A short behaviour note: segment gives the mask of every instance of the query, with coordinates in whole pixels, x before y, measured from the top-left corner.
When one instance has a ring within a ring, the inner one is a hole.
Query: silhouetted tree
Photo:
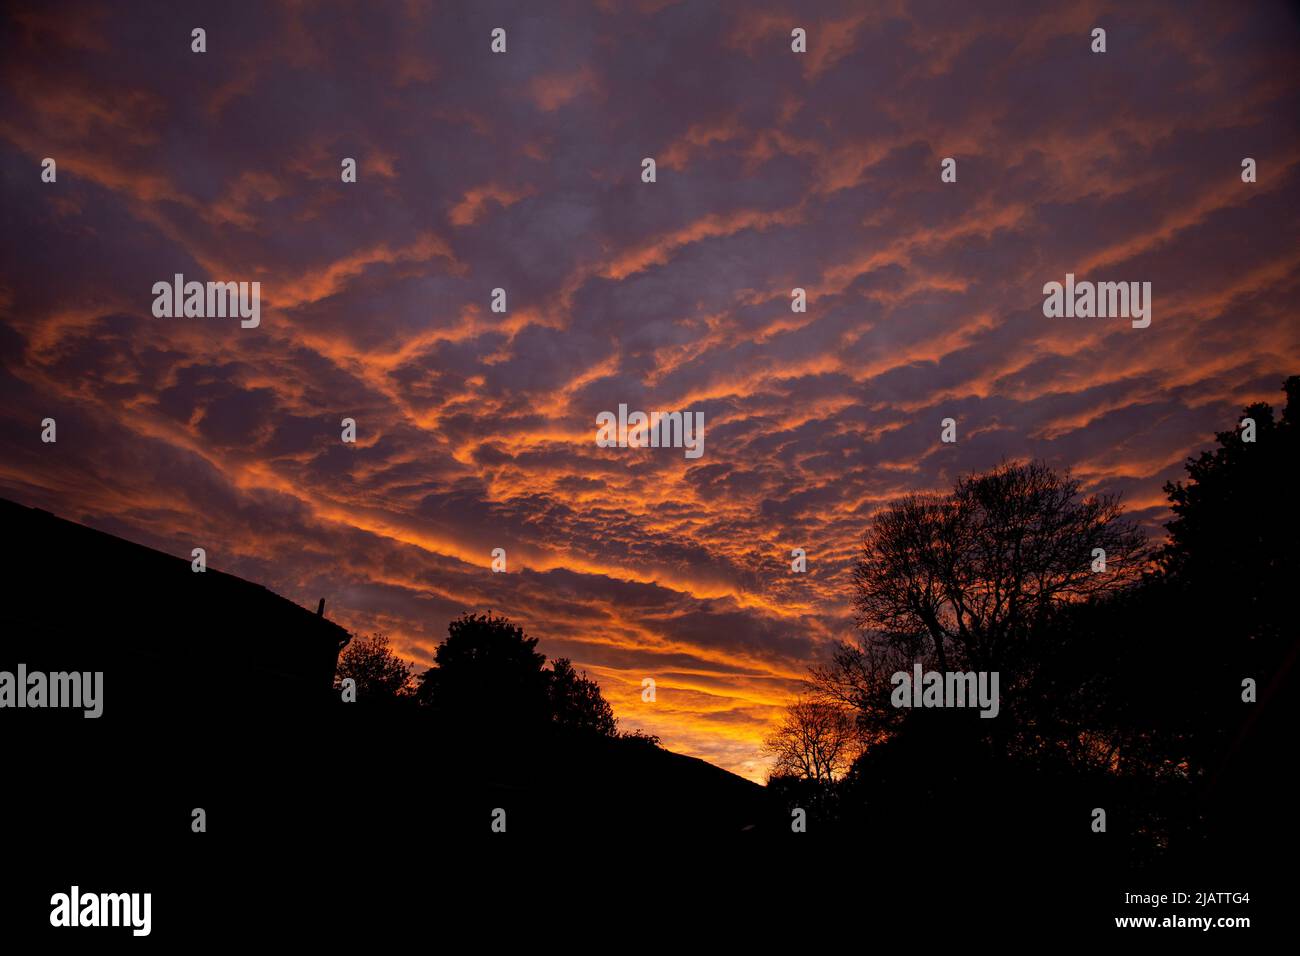
[[[865,748],[880,743],[896,730],[908,713],[893,706],[890,699],[894,686],[891,681],[892,674],[901,671],[908,672],[923,653],[923,640],[920,636],[894,635],[889,641],[869,633],[854,642],[841,641],[835,646],[828,664],[813,666],[809,682],[818,698],[848,706],[856,715],[857,733]]]
[[[603,697],[598,684],[577,673],[568,659],[561,658],[554,661],[549,675],[548,686],[551,718],[558,727],[609,736],[617,735],[617,723],[611,707]]]
[[[1287,403],[1279,419],[1266,402],[1246,406],[1232,430],[1217,433],[1218,447],[1186,461],[1187,481],[1165,485],[1175,516],[1168,524],[1169,540],[1158,556],[1163,571],[1159,634],[1168,635],[1164,658],[1137,660],[1132,669],[1148,678],[1143,683],[1185,762],[1191,779],[1201,781],[1205,818],[1196,820],[1192,836],[1206,834],[1223,849],[1257,844],[1294,845],[1296,792],[1284,753],[1294,746],[1294,729],[1300,721],[1300,696],[1295,689],[1300,660],[1293,601],[1300,570],[1300,497],[1295,490],[1300,467],[1300,375],[1284,381]],[[1254,442],[1245,441],[1242,419],[1253,419]],[[1253,703],[1242,699],[1247,678],[1255,683]]]
[[[1247,720],[1264,708],[1243,706],[1241,680],[1248,677],[1257,680],[1260,705],[1267,703],[1285,675],[1285,663],[1295,646],[1289,592],[1300,572],[1294,541],[1300,530],[1300,499],[1292,489],[1300,462],[1300,376],[1285,381],[1288,404],[1279,421],[1268,403],[1248,405],[1237,419],[1254,421],[1254,442],[1244,441],[1241,427],[1217,433],[1217,447],[1186,461],[1187,480],[1165,484],[1174,516],[1166,526],[1170,536],[1156,554],[1157,573],[1119,598],[1075,606],[1055,620],[1024,697],[1035,702],[1032,731],[1075,762],[1100,762],[1116,775],[1187,788],[1200,787],[1223,764]]]
[[[1300,563],[1295,544],[1300,536],[1300,496],[1295,492],[1300,475],[1300,376],[1292,376],[1283,383],[1288,402],[1279,421],[1267,403],[1256,403],[1244,409],[1241,418],[1254,421],[1254,442],[1245,442],[1241,427],[1216,434],[1219,447],[1186,462],[1187,481],[1166,484],[1175,518],[1166,525],[1170,538],[1157,557],[1168,578],[1217,631],[1216,641],[1233,638],[1234,663],[1246,669],[1275,668],[1295,639],[1294,615],[1291,603]]]
[[[1037,462],[1003,465],[987,473],[960,478],[950,495],[910,495],[875,516],[854,572],[858,624],[894,635],[924,635],[939,671],[950,664],[987,670],[1015,663],[1027,643],[1061,603],[1093,597],[1125,587],[1141,576],[1146,539],[1138,527],[1123,519],[1119,500],[1113,496],[1081,497],[1079,481]],[[1093,562],[1104,555],[1106,571],[1094,571]]]
[[[542,731],[548,727],[616,737],[616,720],[597,683],[578,673],[568,659],[560,658],[547,670],[545,656],[536,650],[537,641],[506,618],[467,613],[449,623],[448,636],[435,651],[436,665],[419,676],[418,701],[438,714],[454,719],[465,734],[481,731],[514,733]]]
[[[765,742],[765,750],[776,758],[771,773],[775,777],[792,776],[817,782],[830,782],[844,775],[861,752],[861,740],[851,711],[842,704],[804,697],[788,707],[783,721]]]
[[[662,744],[660,737],[657,735],[647,733],[640,729],[632,731],[622,732],[617,735],[620,740],[627,741],[643,746],[651,748],[660,748]]]
[[[368,636],[354,637],[346,646],[339,656],[336,669],[335,688],[339,688],[346,677],[356,680],[357,700],[393,699],[408,693],[413,685],[410,665],[392,651],[387,636],[377,633]]]
[[[1005,464],[985,474],[962,477],[949,494],[911,494],[875,514],[854,570],[856,622],[866,632],[857,642],[840,644],[828,666],[814,670],[812,683],[823,697],[851,704],[857,711],[859,729],[868,744],[879,742],[910,716],[890,703],[891,675],[920,661],[927,669],[999,671],[1002,696],[1033,678],[1035,666],[1054,650],[1050,637],[1055,614],[1065,607],[1121,591],[1139,580],[1146,564],[1145,535],[1124,517],[1116,497],[1081,495],[1079,482],[1038,462]],[[1007,714],[996,729],[1009,734],[1014,715]]]
[[[1187,462],[1188,481],[1166,485],[1174,513],[1168,541],[1151,562],[1140,534],[1111,498],[1082,498],[1077,482],[1037,464],[1004,467],[960,480],[950,495],[911,495],[876,515],[854,574],[861,639],[840,645],[829,663],[812,671],[817,698],[853,707],[867,749],[826,803],[840,825],[887,853],[892,832],[902,834],[895,848],[913,850],[918,839],[987,838],[989,851],[1071,856],[1106,868],[1148,862],[1168,852],[1184,864],[1292,832],[1295,788],[1283,786],[1278,757],[1294,738],[1296,660],[1300,653],[1288,601],[1300,571],[1300,499],[1293,487],[1300,465],[1300,376],[1286,380],[1288,406],[1278,421],[1267,404],[1250,405],[1255,442],[1243,442],[1240,428],[1218,434],[1219,447]],[[971,712],[893,708],[891,675],[919,661],[928,669],[1001,671],[1002,714],[984,722]],[[1087,840],[1068,808],[1077,802],[1111,809],[1107,841]],[[1242,678],[1259,678],[1259,704],[1242,700]],[[1105,551],[1105,569],[1094,565],[1095,548]],[[787,789],[800,781],[776,777]]]
[[[467,731],[480,728],[539,727],[547,722],[549,707],[544,655],[535,650],[537,641],[507,619],[489,614],[465,614],[449,623],[448,636],[435,650],[436,665],[418,677],[417,701],[439,713],[462,721]]]

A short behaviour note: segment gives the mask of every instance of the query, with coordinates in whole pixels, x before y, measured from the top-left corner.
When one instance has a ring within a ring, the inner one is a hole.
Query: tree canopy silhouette
[[[1082,496],[1078,481],[1039,462],[1004,464],[987,473],[962,477],[948,494],[911,494],[887,506],[873,518],[854,571],[856,621],[864,632],[856,641],[839,643],[828,666],[814,668],[812,682],[820,697],[854,707],[865,744],[881,743],[911,714],[891,705],[892,675],[921,662],[928,670],[998,671],[1004,675],[1003,694],[1032,680],[1040,665],[1059,652],[1055,625],[1062,609],[1128,589],[1140,579],[1147,557],[1145,536],[1124,514],[1115,496]],[[1017,718],[1012,712],[1005,721],[984,723],[979,732],[1007,732]]]
[[[1165,857],[1191,862],[1210,852],[1224,854],[1280,831],[1295,789],[1280,786],[1278,756],[1294,735],[1298,643],[1288,602],[1300,571],[1300,498],[1292,488],[1300,466],[1300,375],[1286,380],[1287,407],[1278,418],[1265,402],[1246,407],[1254,441],[1240,427],[1217,434],[1217,447],[1187,461],[1187,480],[1166,484],[1172,512],[1166,543],[1153,554],[1113,497],[1082,497],[1078,482],[1039,463],[1004,465],[989,473],[964,477],[945,495],[911,495],[879,511],[866,534],[854,578],[859,639],[839,644],[829,663],[811,670],[811,699],[852,710],[864,751],[843,781],[814,783],[825,774],[785,758],[777,766],[817,792],[790,791],[806,804],[822,795],[835,823],[876,843],[890,838],[871,822],[888,817],[909,848],[921,837],[986,834],[999,851],[1014,838],[1021,853],[1096,853],[1097,865],[1113,866],[1116,851],[1130,864]],[[982,721],[969,711],[894,708],[890,677],[918,662],[927,670],[1000,670],[1002,705],[998,719]],[[1087,829],[1062,808],[1078,803],[1109,808],[1111,840],[1076,842]],[[787,752],[807,745],[805,697],[791,708],[773,744]]]
[[[357,700],[393,699],[406,694],[412,686],[411,666],[392,651],[387,635],[377,634],[353,637],[339,656],[336,669],[335,687],[339,687],[344,679],[351,678],[356,681]]]
[[[617,722],[611,707],[603,697],[598,684],[575,671],[569,659],[561,658],[553,662],[552,669],[547,676],[551,718],[556,725],[563,728],[614,737],[617,731]]]
[[[1003,465],[987,473],[960,478],[949,495],[912,494],[886,508],[874,518],[854,572],[858,624],[905,638],[923,637],[940,671],[954,665],[992,670],[1014,662],[1060,603],[1091,597],[1127,586],[1139,576],[1146,538],[1136,526],[1124,520],[1118,499],[1110,496],[1081,497],[1079,482],[1038,462]],[[1105,572],[1094,571],[1094,561],[1104,555]]]
[[[455,720],[468,733],[479,731],[518,733],[554,728],[606,736],[616,735],[616,718],[596,683],[574,669],[569,659],[557,659],[548,670],[546,656],[536,650],[537,640],[504,617],[467,613],[449,623],[448,636],[435,650],[435,665],[419,676],[416,701],[439,716]]]
[[[1163,571],[1200,613],[1209,615],[1220,637],[1234,635],[1239,664],[1248,669],[1275,668],[1295,639],[1290,602],[1297,572],[1295,543],[1300,535],[1300,498],[1295,489],[1300,470],[1300,376],[1291,376],[1283,384],[1288,401],[1279,420],[1267,403],[1255,403],[1244,409],[1241,418],[1254,421],[1254,442],[1245,441],[1242,428],[1217,433],[1218,447],[1186,461],[1187,481],[1165,484],[1175,517],[1166,525],[1170,537],[1158,556]]]

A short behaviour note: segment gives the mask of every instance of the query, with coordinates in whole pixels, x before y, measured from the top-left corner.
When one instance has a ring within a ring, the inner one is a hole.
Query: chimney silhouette
[[[317,616],[323,617],[324,610],[325,604],[325,600],[322,596],[319,601],[317,612]]]

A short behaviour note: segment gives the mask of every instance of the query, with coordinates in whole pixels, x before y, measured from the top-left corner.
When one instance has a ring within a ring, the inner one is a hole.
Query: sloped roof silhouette
[[[287,688],[330,690],[337,653],[350,640],[346,629],[262,586],[214,569],[195,573],[188,558],[169,554],[0,498],[0,521],[13,562],[8,581],[11,599],[0,608],[0,665],[46,660],[52,669],[100,669],[129,662],[133,668],[184,681],[192,695],[211,689],[219,670],[225,673],[220,692],[237,695],[239,683],[273,682]]]

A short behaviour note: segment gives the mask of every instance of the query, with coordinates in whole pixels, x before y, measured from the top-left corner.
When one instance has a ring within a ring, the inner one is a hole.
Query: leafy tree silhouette
[[[1203,780],[1204,832],[1224,856],[1245,845],[1295,846],[1297,831],[1294,808],[1298,796],[1292,774],[1282,774],[1300,717],[1296,678],[1300,649],[1293,607],[1295,587],[1300,578],[1300,501],[1295,482],[1300,470],[1300,376],[1291,376],[1282,384],[1288,400],[1279,420],[1267,403],[1254,403],[1241,413],[1255,422],[1255,442],[1245,442],[1240,427],[1217,434],[1218,447],[1186,462],[1188,480],[1166,485],[1175,516],[1168,524],[1169,541],[1158,557],[1163,570],[1163,633],[1176,635],[1177,646],[1147,669],[1166,691],[1159,702],[1174,720],[1191,773]],[[1255,702],[1244,701],[1243,681],[1255,682]]]
[[[568,659],[560,658],[547,670],[545,656],[536,650],[537,638],[529,637],[521,627],[491,614],[467,613],[449,623],[448,636],[435,650],[436,665],[419,676],[416,700],[438,716],[452,720],[464,733],[521,734],[556,729],[607,736],[616,735],[616,720],[597,683],[578,673]]]
[[[547,679],[551,717],[555,724],[562,728],[608,736],[614,736],[617,732],[617,722],[611,707],[603,697],[598,684],[586,677],[585,673],[578,674],[568,659],[560,658],[553,662],[552,669],[547,675]]]
[[[357,700],[391,700],[404,696],[412,689],[413,681],[410,665],[395,654],[391,648],[387,636],[378,633],[367,636],[354,637],[340,654],[336,668],[335,689],[339,688],[345,678],[356,680]]]
[[[461,722],[466,730],[538,728],[547,723],[550,709],[544,672],[545,656],[536,650],[537,639],[528,637],[523,629],[504,618],[489,614],[465,614],[449,623],[448,636],[435,651],[436,665],[418,676],[417,701],[437,714]]]
[[[1218,433],[1219,447],[1185,463],[1189,481],[1166,484],[1175,517],[1168,524],[1169,540],[1158,556],[1163,570],[1181,593],[1181,599],[1191,601],[1201,613],[1211,613],[1219,637],[1233,637],[1235,665],[1248,670],[1275,669],[1294,642],[1295,629],[1291,607],[1297,575],[1296,542],[1300,534],[1300,500],[1295,491],[1300,468],[1300,376],[1292,376],[1283,384],[1288,400],[1280,420],[1275,420],[1272,407],[1264,403],[1251,404],[1241,414],[1255,421],[1255,442],[1245,442],[1240,428]]]
[[[1292,488],[1300,461],[1300,376],[1285,381],[1288,403],[1279,421],[1268,403],[1251,404],[1241,414],[1256,421],[1256,442],[1244,442],[1239,428],[1217,433],[1217,447],[1186,460],[1187,481],[1166,483],[1174,518],[1166,525],[1170,537],[1156,555],[1159,570],[1137,592],[1105,606],[1083,609],[1068,622],[1078,639],[1092,642],[1093,669],[1105,665],[1104,678],[1093,681],[1094,701],[1111,722],[1127,767],[1143,766],[1150,776],[1169,776],[1171,767],[1197,787],[1222,767],[1249,719],[1276,697],[1295,666],[1297,644],[1290,605],[1300,566],[1294,545],[1300,526],[1300,500]],[[1242,706],[1243,679],[1256,681],[1259,709]],[[1088,663],[1062,655],[1055,664],[1083,669]]]

